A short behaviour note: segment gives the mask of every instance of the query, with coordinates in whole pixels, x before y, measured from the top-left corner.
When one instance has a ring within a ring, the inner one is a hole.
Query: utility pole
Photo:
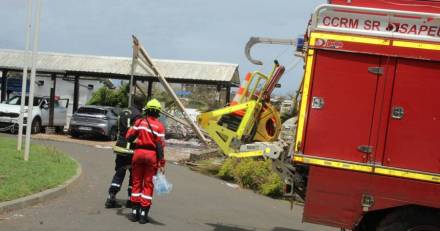
[[[28,0],[27,3],[27,14],[25,32],[26,30],[25,47],[23,65],[22,83],[21,100],[20,112],[18,124],[19,124],[19,127],[17,139],[17,149],[19,152],[22,148],[23,123],[23,121],[25,110],[24,111],[26,93],[27,85],[28,65],[29,61],[29,52],[31,28],[33,27],[31,26],[32,20],[32,0]]]
[[[37,0],[36,8],[35,21],[35,26],[33,36],[33,46],[32,53],[31,68],[30,87],[28,105],[28,111],[26,135],[25,146],[24,161],[28,161],[29,157],[30,145],[30,140],[32,125],[33,108],[34,96],[34,90],[36,70],[37,54],[38,47],[39,41],[39,28],[42,5],[42,0]]]

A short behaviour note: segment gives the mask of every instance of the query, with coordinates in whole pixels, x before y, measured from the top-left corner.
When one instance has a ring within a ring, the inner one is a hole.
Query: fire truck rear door
[[[370,70],[379,70],[380,60],[380,56],[320,50],[316,54],[316,60],[314,66],[310,104],[308,109],[308,113],[304,145],[304,154],[347,161],[365,162],[369,151],[371,127],[378,81],[379,76]]]

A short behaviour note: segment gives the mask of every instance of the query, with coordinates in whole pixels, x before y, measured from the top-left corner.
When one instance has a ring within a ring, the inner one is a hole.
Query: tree
[[[128,84],[124,84],[117,89],[110,89],[106,87],[105,86],[100,88],[95,92],[93,94],[89,101],[88,100],[87,105],[96,105],[109,106],[120,107],[122,108],[127,107],[128,103],[128,96],[129,88]]]

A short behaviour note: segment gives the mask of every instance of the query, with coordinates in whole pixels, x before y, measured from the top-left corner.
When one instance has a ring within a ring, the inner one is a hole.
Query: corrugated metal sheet
[[[94,74],[107,74],[123,75],[130,76],[131,58],[123,57],[96,56],[56,53],[39,52],[37,64],[37,70],[51,72],[78,72]],[[237,64],[206,62],[175,60],[154,59],[158,67],[167,78],[182,80],[199,80],[217,82],[228,82],[239,85],[240,81]],[[0,49],[0,68],[11,69],[22,69],[24,60],[24,52],[19,50],[12,50]],[[144,71],[139,67],[136,70],[136,76],[151,76],[151,74]]]

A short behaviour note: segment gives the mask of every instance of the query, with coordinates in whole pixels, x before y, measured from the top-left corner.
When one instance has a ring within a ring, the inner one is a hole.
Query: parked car
[[[94,136],[103,136],[110,140],[116,140],[117,136],[117,124],[119,112],[120,111],[118,108],[105,106],[83,106],[78,109],[73,115],[70,121],[69,132],[74,137],[78,137],[83,135]]]
[[[20,115],[21,96],[15,96],[0,104],[0,128],[9,127],[9,131],[13,133],[17,132],[19,113]],[[49,125],[49,105],[50,97],[34,97],[31,131],[33,133],[37,133],[41,132],[43,128]],[[60,99],[59,97],[55,97],[54,106],[54,127],[58,130],[62,131],[66,123],[67,111],[68,103],[68,99]],[[27,112],[29,107],[25,106],[24,123],[25,128],[28,118]],[[25,105],[27,105],[29,99],[26,95],[25,101]]]

